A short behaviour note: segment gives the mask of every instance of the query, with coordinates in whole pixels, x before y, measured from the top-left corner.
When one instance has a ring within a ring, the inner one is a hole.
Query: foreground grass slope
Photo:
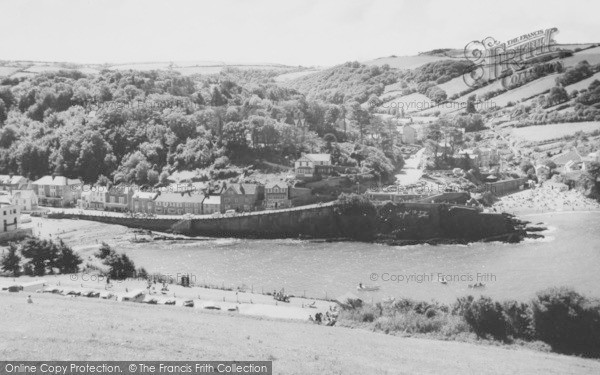
[[[498,347],[390,336],[356,329],[322,327],[307,323],[268,320],[164,306],[152,306],[46,295],[33,294],[34,304],[27,304],[25,294],[11,294],[1,293],[0,298],[0,314],[3,318],[0,327],[0,357],[10,360],[36,359],[41,360],[198,360],[223,359],[272,360],[275,374],[497,374],[501,373],[538,374],[600,374],[600,361],[590,360],[526,350],[510,350]]]

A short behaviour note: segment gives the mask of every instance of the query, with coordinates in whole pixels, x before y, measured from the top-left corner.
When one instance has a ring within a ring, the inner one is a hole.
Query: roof
[[[32,190],[14,190],[12,194],[13,194],[13,197],[19,196],[24,197],[33,197],[35,196],[35,192]]]
[[[149,192],[141,191],[137,190],[133,195],[132,198],[142,199],[146,199],[153,200],[157,197],[158,193],[159,192],[152,192],[154,191]]]
[[[196,194],[191,192],[185,193],[162,193],[157,197],[155,201],[158,202],[181,203],[200,203],[204,200],[204,196],[200,194]]]
[[[4,195],[0,196],[0,205],[12,205],[12,203],[10,198],[11,197],[7,195]]]
[[[234,192],[234,194],[243,195],[255,195],[259,186],[260,185],[254,184],[230,184],[225,191],[230,191],[230,190]]]
[[[277,187],[282,188],[288,188],[288,184],[284,182],[270,182],[265,185],[265,188],[270,189]]]
[[[127,185],[117,185],[111,187],[107,190],[106,191],[107,193],[116,195],[133,193],[136,190],[132,187]]]
[[[22,176],[18,175],[12,175],[14,176],[8,175],[0,175],[0,184],[17,184],[23,180],[26,180],[26,178]]]
[[[221,204],[221,196],[217,195],[212,195],[207,197],[206,197],[203,202],[203,204],[210,205],[208,204],[219,205]]]
[[[575,151],[569,151],[555,156],[551,159],[555,164],[560,165],[565,165],[567,162],[572,161],[580,162],[581,160],[581,156]]]
[[[331,158],[330,154],[305,154],[304,156],[308,158],[313,161],[317,162],[322,161],[330,161],[331,159]]]
[[[60,186],[77,185],[82,183],[79,179],[69,179],[63,176],[54,176],[48,175],[41,178],[34,182],[34,184],[39,185],[47,185]]]

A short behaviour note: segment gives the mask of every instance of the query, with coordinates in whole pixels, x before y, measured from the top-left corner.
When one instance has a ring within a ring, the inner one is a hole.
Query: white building
[[[18,206],[21,211],[30,211],[37,210],[38,206],[38,198],[33,190],[16,190],[12,192],[12,197],[11,202]]]
[[[331,165],[331,154],[305,154],[300,157],[295,163],[295,172],[297,177],[312,177],[316,174],[322,174],[326,175],[330,173],[334,169]]]
[[[8,196],[4,195],[0,197],[0,233],[3,233],[12,231],[17,230],[20,224],[20,210],[18,205],[13,204]]]

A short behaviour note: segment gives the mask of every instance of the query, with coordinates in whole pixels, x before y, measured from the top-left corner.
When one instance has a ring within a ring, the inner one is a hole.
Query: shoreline
[[[106,277],[95,273],[89,273],[81,272],[76,274],[64,274],[46,275],[42,277],[23,276],[15,277],[0,277],[0,288],[6,288],[12,285],[24,285],[44,282],[45,286],[36,285],[20,292],[22,294],[31,294],[46,293],[62,295],[66,297],[70,294],[85,293],[92,291],[103,294],[112,294],[111,300],[116,300],[120,302],[131,293],[139,291],[144,293],[143,299],[137,302],[152,304],[164,304],[168,301],[174,302],[175,307],[184,307],[186,301],[194,300],[194,309],[215,309],[215,305],[223,311],[237,310],[241,315],[260,316],[275,318],[308,321],[310,316],[320,313],[324,314],[337,306],[334,302],[316,298],[304,297],[290,295],[288,303],[276,301],[272,295],[238,289],[229,290],[197,285],[186,287],[173,283],[166,283],[169,292],[161,292],[161,283],[155,283],[151,289],[147,289],[148,281],[144,279],[113,280],[107,288]],[[153,298],[157,303],[150,302]],[[86,296],[77,296],[82,299]],[[87,298],[100,298],[96,296]]]

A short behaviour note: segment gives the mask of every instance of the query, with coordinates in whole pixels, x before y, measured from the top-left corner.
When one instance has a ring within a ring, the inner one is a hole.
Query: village
[[[0,176],[0,201],[3,226],[0,240],[4,241],[21,239],[31,234],[31,230],[21,223],[31,221],[26,217],[22,221],[21,214],[39,215],[50,211],[65,210],[81,212],[109,212],[113,214],[148,218],[164,216],[207,217],[215,218],[232,216],[246,212],[287,209],[335,200],[342,193],[363,194],[377,205],[389,201],[397,203],[405,202],[446,203],[474,206],[487,211],[496,198],[528,188],[541,186],[558,191],[568,191],[591,165],[600,161],[600,152],[596,151],[583,156],[575,150],[563,152],[535,163],[525,162],[515,157],[509,147],[497,147],[498,143],[482,142],[483,146],[453,150],[447,139],[432,145],[425,138],[432,120],[425,118],[408,119],[397,119],[397,138],[404,148],[406,164],[401,172],[397,174],[395,183],[386,185],[369,175],[360,175],[356,169],[332,164],[332,156],[326,153],[304,154],[294,162],[294,166],[261,183],[255,179],[199,182],[192,179],[183,179],[158,187],[140,186],[119,184],[114,186],[86,185],[80,180],[57,175],[48,175],[32,181],[22,176],[9,174]],[[443,157],[460,161],[462,168],[434,169],[434,159]]]

